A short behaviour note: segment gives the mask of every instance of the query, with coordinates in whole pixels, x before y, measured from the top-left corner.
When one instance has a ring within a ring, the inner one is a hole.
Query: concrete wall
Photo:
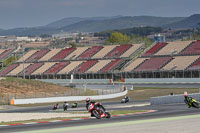
[[[184,103],[184,96],[183,94],[181,95],[174,95],[166,96],[154,97],[150,99],[151,106],[152,105],[156,105],[167,104],[180,103]],[[191,96],[197,100],[200,101],[200,93],[195,93],[193,94],[188,94],[188,96]]]
[[[95,83],[99,84],[104,83],[109,83],[109,79],[74,79],[73,78],[72,83],[76,84],[77,83]],[[51,83],[58,84],[69,84],[70,83],[70,79],[40,79],[40,81]]]
[[[129,78],[125,79],[125,83],[200,83],[200,78],[130,78],[128,79]],[[110,83],[110,80],[108,79],[73,79],[73,83],[85,83],[83,82],[90,83],[100,84],[105,83]],[[57,84],[66,84],[70,83],[70,79],[40,79],[40,81],[52,83]]]
[[[131,78],[129,79],[125,79],[125,82],[128,83],[200,83],[200,78],[145,78],[147,79],[143,78],[137,78],[133,79],[135,78]]]
[[[66,101],[80,101],[84,100],[88,97],[92,98],[90,99],[92,100],[96,100],[109,99],[119,97],[126,95],[128,91],[127,90],[125,91],[118,93],[106,95],[90,96],[77,96],[61,97],[57,97],[41,98],[25,99],[13,99],[11,100],[11,104],[15,105],[22,104],[28,104],[43,103],[59,102]]]

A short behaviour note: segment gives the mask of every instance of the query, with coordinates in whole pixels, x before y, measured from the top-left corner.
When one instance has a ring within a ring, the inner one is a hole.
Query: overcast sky
[[[105,16],[113,16],[117,15],[132,16],[146,15],[157,16],[190,16],[190,15],[200,13],[200,0],[0,0],[0,28],[6,29],[10,28],[23,27],[29,27],[45,25],[49,23],[63,18],[70,17],[84,17]]]

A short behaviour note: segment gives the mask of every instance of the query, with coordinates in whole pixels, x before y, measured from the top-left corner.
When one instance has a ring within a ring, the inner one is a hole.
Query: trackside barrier
[[[125,81],[125,83],[200,83],[200,78],[126,78]]]
[[[110,80],[108,79],[71,79],[73,80],[69,79],[36,79],[42,81],[42,82],[46,82],[56,84],[67,84],[72,83],[76,84],[89,83],[104,84],[110,83]]]
[[[181,95],[172,95],[166,96],[154,97],[150,98],[150,101],[151,105],[156,105],[167,104],[180,103],[184,103],[184,96],[183,94]],[[194,98],[199,101],[200,101],[200,93],[195,93],[191,94],[188,94],[188,96],[190,96]]]
[[[80,101],[84,100],[88,97],[89,97],[93,100],[97,100],[108,99],[119,97],[126,95],[128,91],[126,89],[125,91],[118,93],[106,95],[90,96],[75,96],[61,97],[57,97],[41,98],[25,99],[12,99],[10,102],[10,104],[14,105],[25,104],[29,104],[44,103],[58,102],[67,101]]]
[[[150,83],[159,83],[157,84],[162,83],[200,83],[200,78],[125,78],[127,79],[122,79],[122,81],[120,82],[127,83],[132,83],[137,84],[137,83],[141,84]],[[114,81],[111,79],[74,79],[71,81],[75,84],[87,83],[104,84],[111,83]],[[69,79],[37,79],[44,82],[45,82],[57,84],[69,84],[71,80]]]

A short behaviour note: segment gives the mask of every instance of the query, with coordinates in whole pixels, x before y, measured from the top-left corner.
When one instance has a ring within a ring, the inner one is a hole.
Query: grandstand
[[[175,42],[168,42],[164,43],[160,42],[155,44],[148,49],[136,58],[135,56],[142,51],[143,44],[130,44],[118,45],[96,46],[79,47],[73,48],[51,49],[31,50],[29,51],[15,63],[2,70],[0,73],[1,76],[21,76],[25,73],[26,78],[68,78],[71,74],[80,75],[76,77],[80,78],[84,75],[105,74],[108,79],[114,73],[125,76],[119,73],[127,73],[131,77],[137,78],[156,77],[195,77],[194,71],[199,73],[200,65],[200,41],[177,41]],[[0,50],[0,55],[5,51]],[[93,77],[91,76],[83,76],[86,77]],[[23,67],[23,60],[25,61]]]
[[[13,53],[15,49],[0,49],[0,61],[4,60],[5,59],[10,56],[11,56],[12,52]]]
[[[159,77],[157,78],[165,77],[163,78],[170,77],[195,77],[200,76],[199,70],[200,68],[200,53],[199,55],[200,41],[198,40],[196,41],[180,41],[164,43],[157,43],[145,52],[142,56],[138,58],[133,61],[131,61],[125,65],[122,71],[123,72],[129,73],[130,78],[131,77],[137,78],[139,77],[148,78]]]

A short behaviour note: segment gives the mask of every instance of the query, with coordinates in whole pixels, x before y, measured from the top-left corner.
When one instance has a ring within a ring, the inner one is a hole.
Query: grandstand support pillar
[[[25,79],[25,68],[24,68],[24,47],[23,47],[23,79]],[[23,45],[24,46],[24,45]]]

